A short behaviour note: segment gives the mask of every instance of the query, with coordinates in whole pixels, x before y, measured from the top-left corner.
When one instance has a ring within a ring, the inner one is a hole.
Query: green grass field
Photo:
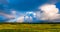
[[[0,32],[60,32],[60,24],[0,24]]]

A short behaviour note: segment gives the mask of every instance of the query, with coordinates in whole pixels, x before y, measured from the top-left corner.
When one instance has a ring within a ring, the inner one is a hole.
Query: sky
[[[48,20],[50,22],[59,22],[60,20],[60,0],[0,0],[0,22],[36,22],[47,21]]]

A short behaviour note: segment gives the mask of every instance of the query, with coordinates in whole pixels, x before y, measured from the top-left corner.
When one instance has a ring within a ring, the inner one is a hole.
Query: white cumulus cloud
[[[56,5],[52,4],[44,4],[46,5],[42,5],[42,6],[38,8],[42,10],[40,11],[44,11],[41,13],[43,15],[39,15],[42,17],[39,19],[44,20],[49,20],[60,19],[60,14],[58,14],[59,10],[60,9],[56,8]]]

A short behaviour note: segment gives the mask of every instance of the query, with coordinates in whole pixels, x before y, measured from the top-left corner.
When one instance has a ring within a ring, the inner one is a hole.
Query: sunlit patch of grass
[[[60,32],[60,24],[0,24],[0,31],[4,31],[3,32],[5,31],[16,32],[20,31],[18,32]]]

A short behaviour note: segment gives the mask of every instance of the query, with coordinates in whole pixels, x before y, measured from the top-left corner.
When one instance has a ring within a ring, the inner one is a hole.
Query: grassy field
[[[0,32],[60,32],[60,24],[0,24]]]

